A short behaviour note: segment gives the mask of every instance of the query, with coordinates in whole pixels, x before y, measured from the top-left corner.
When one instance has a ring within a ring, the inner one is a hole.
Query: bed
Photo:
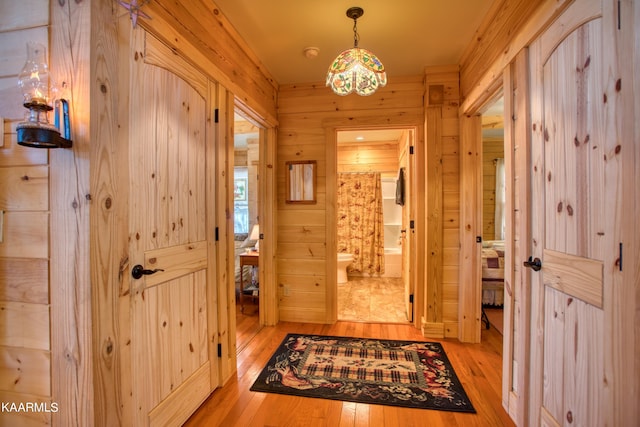
[[[495,241],[484,241],[482,246],[482,302],[483,306],[487,306],[502,307],[504,303],[504,241],[493,240]]]

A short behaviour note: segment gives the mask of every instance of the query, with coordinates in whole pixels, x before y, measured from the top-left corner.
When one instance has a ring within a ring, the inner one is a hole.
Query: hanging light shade
[[[326,82],[326,86],[330,86],[334,93],[344,96],[349,94],[355,91],[358,95],[365,96],[373,94],[379,87],[383,87],[387,84],[387,79],[383,64],[373,53],[368,50],[358,47],[359,36],[357,32],[357,19],[362,16],[364,12],[362,8],[357,7],[353,7],[348,9],[346,13],[348,17],[354,20],[354,47],[344,51],[338,55],[329,68]]]

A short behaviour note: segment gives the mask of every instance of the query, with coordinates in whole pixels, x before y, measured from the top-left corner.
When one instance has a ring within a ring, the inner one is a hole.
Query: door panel
[[[404,133],[404,137],[407,141],[403,157],[401,159],[401,167],[405,167],[404,174],[404,204],[402,212],[402,230],[401,234],[402,240],[402,280],[404,284],[405,312],[409,322],[414,322],[414,304],[413,302],[414,290],[413,284],[415,280],[412,274],[415,268],[412,261],[415,259],[415,234],[414,229],[410,228],[411,219],[416,217],[415,208],[413,201],[414,184],[416,181],[414,160],[416,155],[410,154],[415,148],[415,130],[409,130]]]
[[[177,73],[145,62],[140,55],[132,66],[129,167],[131,195],[129,229],[130,243],[129,266],[140,265],[148,272],[139,279],[131,278],[131,342],[133,395],[136,425],[177,425],[183,423],[217,385],[212,383],[217,359],[211,352],[208,338],[216,334],[209,330],[209,317],[215,317],[215,294],[206,278],[211,264],[206,232],[207,178],[205,147],[207,128],[207,94],[200,91],[204,77],[193,69]],[[184,63],[176,61],[173,66],[185,67]],[[194,84],[184,78],[198,80]]]
[[[544,263],[544,281],[545,285],[567,294],[571,295],[599,308],[602,308],[603,261],[600,261],[546,249],[543,251]]]

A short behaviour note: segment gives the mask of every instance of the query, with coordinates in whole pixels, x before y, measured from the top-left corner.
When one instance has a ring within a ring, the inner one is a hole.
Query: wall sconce
[[[30,110],[25,121],[17,124],[17,141],[19,145],[40,148],[69,148],[73,146],[70,137],[69,106],[67,101],[63,99],[56,99],[57,89],[51,80],[47,64],[45,47],[41,44],[31,42],[27,44],[27,60],[18,78],[18,82],[24,97],[24,107]],[[48,113],[54,109],[54,125],[49,122]],[[64,132],[64,138],[60,133],[60,126],[61,122]],[[53,99],[55,108],[50,104]],[[55,95],[50,97],[49,92]]]

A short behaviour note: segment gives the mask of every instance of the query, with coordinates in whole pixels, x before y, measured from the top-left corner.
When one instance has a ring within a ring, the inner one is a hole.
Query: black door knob
[[[526,261],[522,264],[526,267],[530,268],[535,271],[537,271],[541,270],[542,266],[541,260],[540,259],[536,257],[536,258],[532,260],[532,257],[529,257],[528,261]]]
[[[135,279],[139,279],[144,275],[150,275],[160,271],[165,271],[162,269],[153,269],[155,270],[146,269],[141,265],[135,265],[132,270],[132,277]]]

